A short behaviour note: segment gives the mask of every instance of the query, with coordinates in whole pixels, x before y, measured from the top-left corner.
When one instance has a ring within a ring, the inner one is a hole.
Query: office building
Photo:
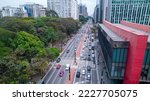
[[[96,22],[97,24],[100,20],[99,11],[100,13],[99,9],[100,11],[99,6],[100,5],[96,5],[96,7],[95,7],[93,16],[95,24]]]
[[[102,50],[104,57],[105,62],[109,77],[109,79],[116,81],[117,80],[121,83],[131,84],[144,83],[150,83],[150,26],[134,23],[129,22],[125,21],[121,21],[121,23],[119,24],[114,24],[107,21],[104,21],[103,24],[99,24],[98,29],[98,36],[99,40]]]
[[[79,5],[79,16],[82,16],[87,17],[88,15],[87,9],[86,5],[80,4]]]
[[[71,17],[75,19],[78,19],[78,15],[79,17],[78,12],[78,4],[77,0],[47,0],[47,5],[49,10],[53,10],[61,17],[66,18]]]
[[[23,11],[27,13],[28,17],[36,17],[34,18],[39,17],[45,16],[46,9],[42,6],[44,5],[41,5],[33,3],[27,3],[29,4],[20,5],[20,7]]]
[[[150,25],[150,0],[100,0],[100,14],[101,12],[100,16],[102,13],[103,20],[107,20],[113,23],[120,23],[121,20],[125,20],[131,22],[147,25]]]

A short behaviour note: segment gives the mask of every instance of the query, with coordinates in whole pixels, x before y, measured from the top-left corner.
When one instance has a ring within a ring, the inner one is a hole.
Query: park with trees
[[[23,84],[28,83],[32,81],[34,82],[34,78],[38,76],[42,77],[50,67],[51,65],[50,63],[56,59],[59,55],[59,54],[63,49],[63,47],[70,38],[71,37],[77,32],[80,27],[79,25],[79,21],[71,18],[59,18],[55,12],[51,11],[49,11],[53,13],[51,14],[50,15],[47,11],[48,17],[30,18],[8,17],[0,18],[0,83],[15,84],[20,83],[18,84]],[[57,17],[51,17],[52,14],[56,16]]]

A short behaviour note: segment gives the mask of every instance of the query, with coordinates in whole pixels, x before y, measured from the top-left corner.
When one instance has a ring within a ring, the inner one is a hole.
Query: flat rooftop
[[[150,33],[140,30],[130,27],[120,24],[114,24],[114,25],[124,29],[126,29],[130,31],[134,32],[139,35],[148,35],[148,42],[150,42]]]
[[[113,41],[127,41],[121,37],[120,36],[109,29],[104,25],[103,24],[99,24],[100,27],[101,25],[101,27],[108,35]]]

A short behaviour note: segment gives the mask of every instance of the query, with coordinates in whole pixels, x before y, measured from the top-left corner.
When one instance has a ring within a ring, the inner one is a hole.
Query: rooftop
[[[114,24],[114,25],[124,29],[126,29],[139,35],[148,35],[148,42],[150,42],[150,33],[140,30],[130,27],[120,24]]]
[[[121,37],[109,29],[104,25],[103,24],[99,24],[99,26],[103,27],[102,28],[108,35],[113,41],[127,41]]]

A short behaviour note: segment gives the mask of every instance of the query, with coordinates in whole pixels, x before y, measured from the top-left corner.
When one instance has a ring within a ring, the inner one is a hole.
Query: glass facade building
[[[145,53],[144,60],[142,68],[141,77],[141,81],[148,82],[150,82],[150,43],[148,43],[147,46],[147,48]]]
[[[120,23],[121,20],[124,20],[137,23],[141,24],[150,25],[150,0],[108,0],[108,10],[107,8],[108,17],[106,19],[111,22],[114,23]]]
[[[120,24],[112,24],[111,26],[116,26],[118,27],[116,27],[111,28],[108,24],[106,28],[106,23],[102,24],[99,24],[98,27],[98,36],[99,42],[101,46],[102,52],[104,57],[105,65],[108,71],[108,77],[112,80],[116,80],[121,81],[126,79],[126,76],[128,73],[135,74],[139,71],[139,75],[137,76],[133,75],[133,76],[128,75],[128,78],[132,79],[130,80],[135,80],[134,77],[139,77],[138,79],[139,83],[150,83],[150,33],[148,32],[142,31],[132,28],[126,26],[126,27]],[[144,44],[143,44],[140,46],[138,46],[141,42],[138,43],[138,45],[131,40],[135,40],[136,42],[136,35],[142,39],[144,38],[138,34],[133,33],[135,36],[129,35],[130,32],[126,31],[125,33],[125,28],[133,32],[137,32],[138,33],[138,31],[144,35],[148,35],[144,37],[146,37],[149,39],[146,39]],[[130,39],[131,36],[134,38],[129,40],[125,36],[127,33]],[[122,28],[123,31],[119,30],[119,28]],[[134,62],[131,66],[130,63],[134,61]],[[143,53],[142,58],[140,52]],[[145,48],[143,48],[143,45],[145,44]],[[131,68],[132,66],[138,68]],[[140,66],[137,65],[141,62]],[[119,31],[122,34],[118,34]],[[112,31],[113,28],[117,28],[115,29]],[[122,27],[119,27],[118,26],[119,25]],[[138,47],[140,47],[141,48],[136,48]],[[118,28],[118,33],[117,31]],[[136,45],[136,47],[135,46],[133,45]],[[135,64],[134,66],[132,65]],[[135,47],[135,49],[133,48]],[[128,67],[129,65],[129,69]],[[141,51],[142,50],[144,51]],[[135,57],[137,58],[134,58]]]
[[[106,65],[108,70],[109,76],[112,79],[123,79],[125,74],[125,70],[126,66],[127,58],[129,43],[129,42],[124,40],[119,36],[118,36],[114,33],[112,32],[101,24],[100,24],[98,28],[98,36],[100,44],[101,44],[102,50],[105,60]]]

